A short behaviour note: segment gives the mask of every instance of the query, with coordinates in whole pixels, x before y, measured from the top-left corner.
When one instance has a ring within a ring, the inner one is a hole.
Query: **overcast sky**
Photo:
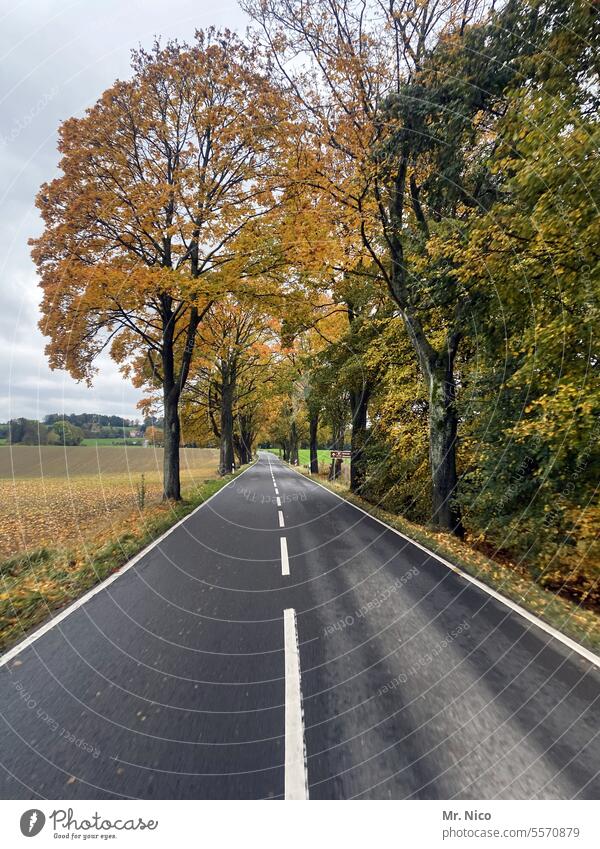
[[[116,78],[128,78],[131,48],[151,45],[155,35],[192,40],[195,29],[212,25],[243,31],[248,22],[234,0],[44,0],[3,0],[0,12],[0,171],[0,421],[20,416],[38,419],[51,412],[97,412],[136,417],[136,403],[142,395],[121,378],[116,365],[107,357],[98,362],[100,370],[91,389],[74,381],[67,373],[49,371],[44,355],[44,339],[37,328],[40,293],[26,240],[40,232],[42,225],[33,202],[39,185],[55,175],[58,158],[56,148],[58,124],[72,115],[81,115]]]

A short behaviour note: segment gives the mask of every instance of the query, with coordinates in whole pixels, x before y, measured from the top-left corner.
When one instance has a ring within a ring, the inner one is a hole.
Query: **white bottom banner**
[[[182,801],[35,801],[0,801],[1,844],[5,847],[63,845],[68,842],[106,844],[124,847],[152,846],[193,847],[212,845],[294,849],[306,849],[307,839],[320,848],[331,844],[369,849],[376,842],[385,842],[385,847],[516,847],[598,847],[598,804],[592,801],[496,801],[492,802],[392,801],[285,803]]]

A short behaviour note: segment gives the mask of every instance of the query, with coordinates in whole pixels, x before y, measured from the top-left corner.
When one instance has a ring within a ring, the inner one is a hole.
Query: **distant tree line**
[[[43,423],[47,425],[51,425],[59,421],[66,421],[85,430],[89,430],[98,427],[122,428],[141,427],[139,421],[114,415],[103,415],[91,413],[70,414],[56,413],[44,415]],[[149,417],[146,424],[154,424],[152,417]]]
[[[6,423],[0,424],[0,439],[6,439],[9,444],[40,445],[80,445],[84,439],[114,439],[130,441],[134,433],[138,439],[148,431],[156,430],[162,424],[162,420],[154,416],[147,416],[142,424],[135,420],[123,418],[119,416],[91,414],[71,414],[63,415],[55,413],[46,415],[42,421],[21,417],[13,419]]]
[[[75,446],[80,444],[85,437],[82,429],[66,420],[56,421],[49,426],[36,420],[32,420],[21,417],[8,422],[6,428],[6,438],[9,444],[38,445],[60,445]]]

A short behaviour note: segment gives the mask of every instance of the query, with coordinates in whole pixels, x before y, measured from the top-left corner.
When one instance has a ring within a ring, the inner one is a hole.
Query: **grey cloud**
[[[62,373],[50,372],[43,354],[45,340],[37,328],[39,291],[26,240],[40,232],[41,225],[34,202],[39,185],[55,176],[59,157],[56,148],[57,130],[61,121],[84,112],[115,79],[128,77],[131,48],[150,45],[155,36],[192,40],[195,29],[212,25],[243,30],[248,22],[235,2],[226,3],[149,0],[105,0],[101,3],[64,0],[30,0],[24,3],[4,3],[0,33],[0,60],[2,64],[0,102],[0,421],[8,414],[35,417],[60,410],[112,412],[133,417],[141,394],[122,378],[116,365],[106,356],[99,361],[100,371],[91,390]]]

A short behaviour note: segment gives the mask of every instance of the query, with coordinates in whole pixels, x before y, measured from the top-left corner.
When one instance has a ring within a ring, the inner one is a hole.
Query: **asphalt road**
[[[598,798],[600,787],[600,673],[593,664],[424,552],[264,452],[258,463],[222,490],[118,578],[21,651],[0,669],[0,798],[279,798],[302,794],[306,777],[310,798],[521,799],[544,798]],[[281,538],[286,540],[290,575],[286,575]]]

